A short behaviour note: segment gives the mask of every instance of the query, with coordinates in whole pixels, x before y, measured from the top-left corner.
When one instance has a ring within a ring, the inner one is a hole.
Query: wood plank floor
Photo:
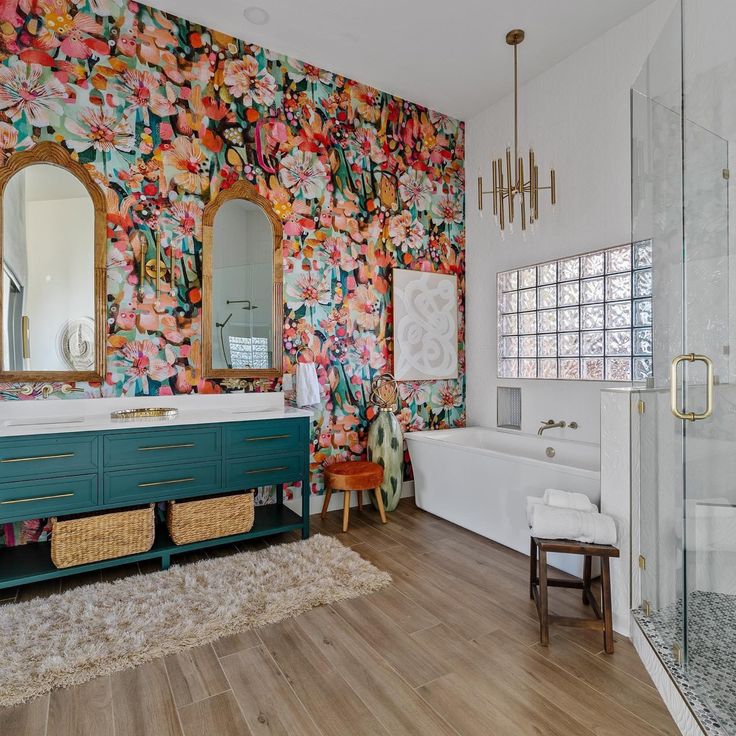
[[[374,511],[352,512],[350,532],[340,533],[341,512],[332,512],[324,523],[314,516],[313,531],[335,536],[394,577],[392,585],[376,594],[319,608],[281,623],[231,637],[66,690],[59,690],[21,706],[0,711],[0,734],[13,736],[333,736],[659,736],[678,732],[628,640],[618,637],[614,656],[603,654],[601,634],[554,628],[549,649],[539,646],[536,613],[527,593],[528,560],[524,556],[421,511],[406,499],[383,527]],[[554,589],[551,608],[562,615],[584,612],[578,591]],[[61,589],[60,583],[25,588],[15,598],[24,600]],[[146,571],[133,567],[105,572],[105,580]],[[210,555],[232,554],[233,548],[210,551]],[[245,548],[261,549],[269,542],[259,541]],[[297,537],[284,535],[274,543]]]

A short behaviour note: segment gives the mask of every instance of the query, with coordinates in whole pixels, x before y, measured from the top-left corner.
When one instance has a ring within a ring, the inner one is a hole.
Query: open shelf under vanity
[[[51,560],[50,542],[41,542],[0,549],[0,589],[108,568],[146,560],[161,560],[162,569],[168,568],[171,556],[285,532],[303,530],[302,518],[284,505],[275,503],[256,508],[254,526],[247,533],[181,545],[177,545],[172,541],[164,524],[157,524],[155,541],[152,548],[147,552],[66,568],[56,568]]]

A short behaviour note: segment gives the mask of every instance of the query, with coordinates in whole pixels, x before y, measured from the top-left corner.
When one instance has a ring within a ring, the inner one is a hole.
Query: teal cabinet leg
[[[307,539],[310,534],[310,498],[311,494],[309,473],[302,481],[302,538]]]
[[[277,484],[276,487],[276,501],[279,505],[283,503],[283,491],[284,485],[282,484]]]
[[[170,565],[170,555],[166,554],[161,556],[161,569],[164,570],[169,569]]]

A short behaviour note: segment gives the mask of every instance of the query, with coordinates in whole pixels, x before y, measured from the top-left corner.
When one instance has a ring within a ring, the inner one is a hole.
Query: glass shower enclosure
[[[652,240],[653,278],[653,375],[638,404],[639,438],[634,465],[640,469],[633,507],[639,518],[639,557],[634,577],[640,583],[634,596],[635,617],[707,732],[736,735],[736,689],[732,682],[736,665],[736,392],[733,387],[734,366],[730,342],[734,322],[736,263],[731,222],[730,160],[736,137],[736,4],[731,0],[680,0],[668,20],[631,92],[632,130],[632,240]]]

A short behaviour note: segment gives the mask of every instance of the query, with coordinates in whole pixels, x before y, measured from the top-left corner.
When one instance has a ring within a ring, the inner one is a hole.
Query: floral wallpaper
[[[463,310],[464,270],[464,123],[360,83],[133,2],[118,0],[0,0],[0,162],[42,140],[58,141],[83,163],[107,194],[108,308],[107,375],[103,385],[0,385],[0,396],[7,399],[59,398],[225,392],[229,386],[200,378],[202,210],[208,200],[240,178],[255,184],[284,222],[284,371],[294,372],[297,356],[316,361],[325,402],[315,421],[313,466],[362,456],[370,413],[366,403],[372,376],[391,367],[391,269],[404,267],[459,275],[461,374],[460,380],[401,385],[401,424],[409,431],[460,425],[464,423]],[[139,283],[141,260],[155,257],[155,232],[159,230],[172,289],[156,299],[152,282]],[[253,381],[248,390],[278,390],[279,382]],[[321,473],[314,474],[313,492],[321,487]]]

